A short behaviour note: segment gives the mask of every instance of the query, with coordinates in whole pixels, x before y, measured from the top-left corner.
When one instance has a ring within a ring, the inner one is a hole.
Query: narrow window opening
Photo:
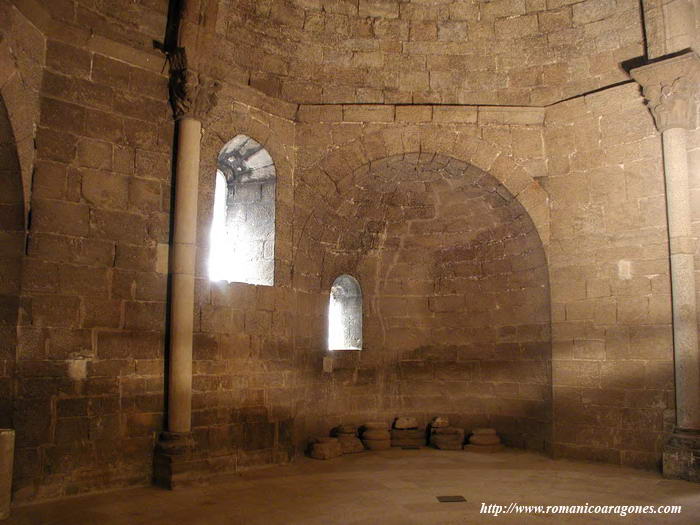
[[[212,224],[210,238],[210,256],[209,265],[210,279],[270,286],[274,284],[275,208],[276,173],[274,163],[268,152],[256,141],[244,135],[238,135],[223,147],[218,158]]]
[[[362,350],[362,294],[360,286],[357,280],[351,276],[345,274],[337,277],[331,288],[329,305],[328,322],[328,350]]]

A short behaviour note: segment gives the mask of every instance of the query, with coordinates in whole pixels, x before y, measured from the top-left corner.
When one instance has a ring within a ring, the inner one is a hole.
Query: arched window
[[[212,226],[211,230],[209,270],[211,280],[222,280],[261,285],[274,285],[275,205],[276,171],[273,160],[260,143],[244,135],[238,135],[223,147],[218,158]]]
[[[329,305],[328,328],[328,350],[360,350],[362,346],[362,293],[358,281],[350,275],[345,274],[336,278],[331,288]]]

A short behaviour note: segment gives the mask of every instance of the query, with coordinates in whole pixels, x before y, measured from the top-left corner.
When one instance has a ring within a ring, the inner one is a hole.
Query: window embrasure
[[[328,350],[362,350],[362,293],[358,281],[350,275],[344,274],[336,278],[331,288],[328,317]]]
[[[275,210],[276,169],[272,158],[262,145],[253,139],[244,135],[238,135],[224,146],[219,155],[217,167],[209,262],[210,279],[270,286],[274,284]]]

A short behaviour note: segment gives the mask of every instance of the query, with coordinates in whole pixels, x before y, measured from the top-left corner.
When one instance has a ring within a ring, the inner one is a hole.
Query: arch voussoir
[[[372,166],[387,159],[414,154],[421,156],[432,155],[439,155],[472,165],[492,175],[514,198],[518,200],[531,217],[544,245],[548,245],[550,236],[548,195],[536,180],[522,167],[495,145],[472,135],[454,133],[448,140],[439,136],[441,130],[423,130],[418,127],[400,129],[389,128],[363,136],[358,140],[334,150],[319,161],[318,167],[332,179],[343,182],[339,188],[348,187],[348,177],[352,177],[363,165]]]

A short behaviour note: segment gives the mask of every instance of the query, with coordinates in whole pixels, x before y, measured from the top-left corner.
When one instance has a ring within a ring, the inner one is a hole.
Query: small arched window
[[[350,275],[345,274],[336,278],[331,288],[329,305],[328,326],[328,350],[362,350],[362,293],[358,281]]]
[[[223,147],[218,158],[212,226],[211,232],[209,269],[211,279],[262,285],[274,285],[275,207],[276,172],[273,160],[260,143],[244,135],[238,135]]]

